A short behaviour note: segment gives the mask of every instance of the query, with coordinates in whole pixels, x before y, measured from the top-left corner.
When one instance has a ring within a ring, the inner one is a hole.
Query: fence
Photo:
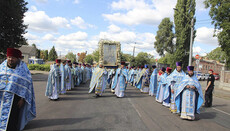
[[[230,71],[222,70],[221,73],[220,77],[220,81],[219,88],[221,88],[225,90],[229,90],[230,92]]]

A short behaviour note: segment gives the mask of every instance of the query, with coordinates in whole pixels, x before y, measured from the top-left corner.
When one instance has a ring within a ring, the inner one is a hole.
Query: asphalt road
[[[214,97],[213,108],[201,108],[201,114],[196,116],[196,120],[194,121],[181,120],[178,115],[170,113],[169,109],[154,101],[156,99],[145,94],[141,94],[136,88],[128,86],[125,98],[116,98],[115,95],[110,93],[108,88],[101,98],[95,98],[93,94],[88,94],[88,84],[77,87],[71,91],[68,91],[66,95],[61,95],[59,101],[51,101],[44,95],[46,86],[47,74],[35,74],[33,77],[37,111],[37,117],[28,123],[24,130],[28,131],[39,130],[43,131],[54,130],[62,130],[60,131],[69,130],[96,130],[101,131],[105,130],[128,131],[154,131],[165,130],[176,131],[180,130],[183,131],[187,130],[206,131],[224,131],[230,130],[230,100],[218,96]]]

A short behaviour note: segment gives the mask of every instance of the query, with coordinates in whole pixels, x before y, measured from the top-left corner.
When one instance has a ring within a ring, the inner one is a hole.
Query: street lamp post
[[[194,28],[193,30],[194,22],[194,18],[192,18],[191,23],[191,29],[190,42],[190,46],[189,59],[189,66],[193,65],[192,64],[192,60],[193,50],[193,38]],[[187,16],[182,13],[182,15],[184,15],[188,20],[189,18]],[[174,8],[173,7],[174,10],[179,12],[178,9]]]
[[[190,43],[190,47],[189,60],[189,66],[192,66],[192,61],[193,47],[193,35],[194,29],[193,31],[194,22],[194,18],[192,18],[191,25],[191,30]]]

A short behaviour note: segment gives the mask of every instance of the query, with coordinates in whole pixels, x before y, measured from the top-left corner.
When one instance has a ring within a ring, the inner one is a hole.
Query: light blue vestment
[[[75,69],[75,73],[77,80],[76,78],[75,85],[78,86],[80,85],[80,71],[79,67],[76,67]]]
[[[71,69],[66,63],[65,67],[67,75],[66,85],[66,89],[69,90],[71,89],[72,81]]]
[[[154,69],[151,75],[149,88],[151,89],[149,90],[151,95],[155,95],[157,91],[157,76],[158,70],[156,69],[158,68]]]
[[[106,88],[107,80],[108,75],[106,70],[102,68],[96,68],[93,73],[92,78],[90,82],[90,88],[89,93],[93,93],[91,92],[95,91],[95,94],[102,95],[102,93],[105,89]]]
[[[159,99],[160,94],[161,93],[162,93],[161,91],[160,93],[160,91],[162,87],[163,89],[163,95],[164,94],[164,90],[166,86],[167,82],[166,80],[167,76],[167,73],[165,73],[161,75],[160,78],[159,82],[158,83],[158,87],[156,95],[156,99]]]
[[[112,87],[113,91],[116,87],[118,82],[119,82],[119,85],[120,91],[125,91],[126,87],[126,83],[125,82],[127,81],[128,73],[126,69],[124,69],[118,68],[116,71],[115,77]]]
[[[80,85],[83,81],[83,71],[81,67],[77,68],[79,69],[79,73],[80,73],[79,75]]]
[[[46,89],[45,96],[52,96],[53,94],[54,86],[56,89],[58,94],[60,93],[61,89],[61,82],[60,77],[61,79],[61,75],[60,72],[61,74],[59,67],[56,65],[52,65],[52,67],[49,73],[47,84]]]
[[[166,81],[166,85],[167,83],[164,94],[164,99],[163,97],[164,102],[168,103],[175,102],[175,94],[171,93],[171,90],[174,90],[175,93],[177,89],[185,75],[184,71],[182,69],[179,73],[176,69],[167,77]],[[170,107],[173,112],[175,111],[176,107],[172,107],[174,106],[172,104],[171,107]]]
[[[204,100],[203,97],[202,89],[200,84],[196,76],[194,75],[191,77],[187,75],[186,75],[181,82],[177,89],[175,93],[175,100],[177,108],[177,112],[181,112],[181,108],[186,108],[186,113],[195,112],[196,113],[200,113],[200,111],[199,110],[202,105]],[[195,86],[196,88],[196,90],[188,88],[190,89],[187,89],[186,87],[187,85],[191,86]],[[181,94],[185,93],[187,94],[185,99],[182,99]],[[181,107],[181,105],[184,100],[186,103],[186,107]],[[191,99],[194,94],[195,96],[195,101],[194,101]],[[193,110],[194,106],[196,107],[195,110],[196,111]]]
[[[131,83],[134,81],[134,77],[135,71],[134,69],[131,69],[129,73],[129,77],[127,78],[129,78],[128,82]]]
[[[36,116],[35,98],[34,93],[32,78],[29,70],[24,62],[20,61],[19,65],[17,65],[15,69],[8,68],[7,65],[7,60],[5,60],[0,66],[0,130],[5,130],[7,129],[7,125],[9,118],[14,98],[15,94],[16,95],[24,99],[25,103],[21,110],[20,115],[21,116],[19,121],[20,123],[20,130],[22,130],[28,122],[35,118]]]
[[[140,68],[139,71],[138,70],[135,82],[135,86],[139,89],[141,89],[142,82],[141,75],[142,70]]]
[[[61,92],[64,93],[65,93],[66,89],[66,85],[67,73],[64,65],[61,63],[60,67],[61,75]]]

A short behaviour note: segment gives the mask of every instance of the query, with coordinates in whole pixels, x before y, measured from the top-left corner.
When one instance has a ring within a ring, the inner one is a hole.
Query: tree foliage
[[[176,50],[174,54],[173,61],[174,64],[177,61],[183,61],[183,68],[185,69],[188,64],[189,54],[190,43],[191,29],[191,22],[195,14],[195,9],[196,3],[195,5],[195,0],[177,0],[176,9],[174,12],[175,33],[176,39]],[[195,25],[196,18],[195,20],[194,18],[194,25]],[[194,36],[193,40],[195,37],[195,30],[194,32]],[[192,27],[194,28],[194,26]]]
[[[214,24],[216,31],[217,29],[219,33],[217,35],[219,43],[222,49],[225,53],[227,57],[226,58],[226,66],[230,68],[230,12],[230,1],[228,0],[205,0],[204,5],[205,3],[206,8],[210,8],[209,14],[212,19],[212,24]]]
[[[84,60],[85,60],[86,63],[93,65],[93,60],[94,62],[93,56],[94,55],[90,54],[86,56]]]
[[[225,52],[223,51],[222,51],[221,47],[217,47],[217,48],[213,50],[209,53],[208,53],[206,57],[209,59],[219,61],[223,63],[225,62],[226,58],[227,57]]]
[[[173,43],[174,34],[172,30],[173,30],[173,22],[170,21],[170,18],[164,18],[161,22],[159,26],[158,25],[158,29],[157,34],[155,38],[156,38],[156,41],[154,43],[154,47],[159,54],[160,56],[164,56],[164,53],[165,51],[171,54],[174,52],[175,48],[174,44]]]
[[[158,63],[167,64],[169,64],[171,68],[175,68],[176,66],[173,60],[174,55],[172,54],[166,53],[166,55],[165,56],[160,58],[158,61]]]
[[[93,59],[94,61],[99,62],[99,50],[97,49],[92,53]]]
[[[134,57],[132,55],[123,53],[122,51],[120,57],[121,55],[121,61],[131,62],[131,59]]]
[[[48,56],[48,60],[51,61],[55,61],[57,58],[57,53],[54,46],[53,46],[49,52]]]
[[[87,53],[83,52],[81,53],[80,53],[78,61],[81,61],[79,62],[84,63],[85,62],[84,58],[85,60],[86,54]]]
[[[32,44],[33,47],[36,48],[36,58],[40,58],[40,54],[41,50],[36,47],[36,44]]]
[[[69,54],[68,52],[66,56],[65,54],[65,58],[69,59],[70,61],[71,59],[71,63],[72,62],[76,61],[76,54],[74,54],[71,52],[69,52]]]
[[[134,60],[134,64],[132,65],[136,66],[140,66],[146,64],[151,64],[155,63],[154,55],[153,57],[152,55],[145,52],[141,52],[139,53],[138,54],[135,58]]]
[[[1,0],[0,3],[0,41],[1,45],[0,52],[0,58],[7,57],[5,56],[7,49],[7,48],[11,47],[13,48],[17,48],[27,44],[26,41],[26,40],[23,35],[24,34],[26,33],[27,25],[26,25],[23,23],[24,13],[28,10],[26,6],[27,4],[28,3],[23,0]]]

